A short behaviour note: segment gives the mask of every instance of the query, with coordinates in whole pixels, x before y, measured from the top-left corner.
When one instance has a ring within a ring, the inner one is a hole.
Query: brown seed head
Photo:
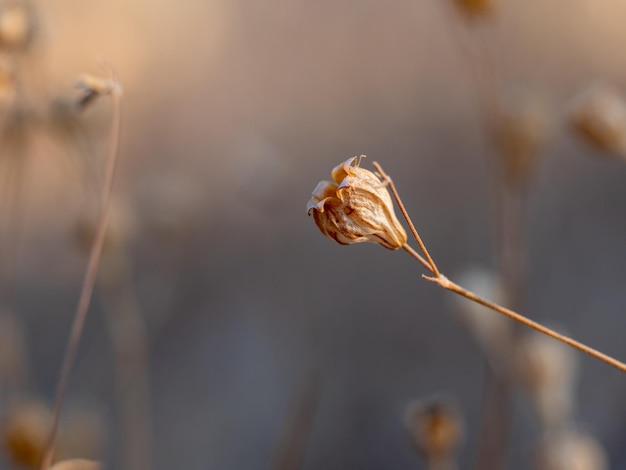
[[[587,142],[599,149],[626,158],[626,104],[617,90],[605,85],[594,85],[580,94],[573,102],[569,115],[569,120],[574,131]]]
[[[42,403],[34,401],[15,405],[9,409],[2,422],[2,442],[7,454],[11,461],[26,468],[31,469],[37,468],[42,458],[52,418],[49,409]]]
[[[440,399],[431,399],[424,401],[418,401],[409,406],[406,416],[407,426],[418,451],[428,459],[439,459],[452,456],[457,449],[462,439],[464,430],[463,421],[456,408],[447,401]]]
[[[383,183],[374,173],[359,166],[360,158],[354,157],[332,169],[332,177],[335,182],[322,181],[315,188],[307,205],[307,213],[314,218],[315,222],[323,234],[343,245],[365,242],[378,243],[386,248],[394,250],[403,246],[407,240],[406,232],[396,217],[391,196]]]

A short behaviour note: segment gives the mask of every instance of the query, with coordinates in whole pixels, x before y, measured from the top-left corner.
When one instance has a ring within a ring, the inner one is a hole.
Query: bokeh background
[[[496,267],[480,102],[465,45],[487,43],[508,87],[526,89],[549,110],[553,125],[529,191],[526,229],[528,289],[525,311],[531,318],[563,326],[572,336],[619,358],[626,358],[626,163],[595,150],[571,133],[564,118],[570,98],[591,82],[602,80],[626,87],[624,55],[626,4],[609,0],[504,1],[494,19],[473,27],[446,0],[341,0],[308,2],[299,0],[57,1],[35,3],[37,27],[32,51],[22,59],[24,80],[32,103],[71,96],[73,80],[82,72],[100,73],[99,56],[114,66],[124,87],[121,159],[115,192],[123,212],[127,280],[145,327],[149,352],[149,410],[153,469],[273,469],[294,407],[303,391],[314,387],[317,399],[301,469],[425,469],[415,453],[404,422],[404,409],[413,399],[443,392],[457,403],[467,426],[459,456],[460,468],[470,468],[477,445],[486,366],[480,349],[460,322],[450,295],[421,280],[422,268],[405,254],[368,244],[342,247],[322,237],[304,209],[313,187],[349,156],[364,154],[390,172],[438,267],[451,277],[473,266]],[[14,273],[15,296],[3,300],[5,307],[17,313],[24,336],[26,373],[18,393],[51,403],[86,262],[74,229],[84,213],[85,172],[65,145],[43,137],[28,149],[19,200],[20,226]],[[124,468],[123,409],[117,401],[113,345],[105,314],[107,296],[97,287],[68,396],[68,407],[78,403],[99,413],[105,430],[103,458],[111,468]],[[580,354],[576,419],[605,446],[613,469],[625,468],[626,380],[622,373]],[[523,393],[516,398],[508,468],[531,468],[538,427]],[[95,160],[104,158],[110,104],[103,99],[85,114]]]

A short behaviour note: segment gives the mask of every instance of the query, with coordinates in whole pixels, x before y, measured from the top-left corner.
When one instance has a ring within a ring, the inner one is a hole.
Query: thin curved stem
[[[411,231],[426,259],[429,265],[429,271],[431,271],[434,276],[439,277],[440,273],[424,244],[409,216],[401,200],[393,182],[390,177],[386,174],[382,168],[377,162],[373,162],[373,165],[388,186],[402,213],[409,226]]]
[[[48,470],[52,462],[54,451],[54,446],[58,430],[62,408],[70,377],[76,357],[96,279],[106,233],[107,223],[107,218],[114,182],[119,150],[121,119],[121,89],[116,79],[112,76],[117,87],[111,94],[113,104],[109,151],[106,166],[105,178],[102,193],[102,204],[98,221],[97,232],[92,244],[80,296],[58,382],[54,407],[52,425],[39,470]]]

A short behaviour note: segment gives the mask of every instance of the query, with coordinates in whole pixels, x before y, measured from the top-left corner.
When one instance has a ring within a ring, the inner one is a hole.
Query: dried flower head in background
[[[542,440],[536,452],[536,466],[537,470],[604,470],[608,469],[608,459],[603,448],[593,436],[580,430],[565,430],[565,431],[550,435]]]
[[[527,333],[516,343],[516,353],[518,378],[528,392],[537,414],[544,429],[554,429],[566,424],[571,417],[571,413],[574,402],[574,390],[578,367],[576,355],[572,349],[567,346],[541,334],[533,333]]]
[[[71,460],[66,460],[59,462],[52,466],[50,470],[103,470],[104,467],[98,462],[81,459],[73,459]]]
[[[463,420],[456,408],[449,401],[438,398],[424,400],[418,400],[408,407],[406,415],[406,423],[414,443],[419,452],[426,458],[430,460],[436,460],[448,458],[454,455],[462,440],[464,432]]]
[[[309,216],[313,216],[315,222],[323,234],[343,245],[364,242],[376,243],[393,250],[403,247],[407,240],[406,232],[396,217],[391,196],[383,183],[374,173],[359,166],[361,157],[350,158],[332,170],[333,182],[321,181],[314,190],[306,208]]]
[[[121,88],[119,82],[112,78],[104,78],[88,74],[84,74],[76,80],[75,87],[82,92],[77,104],[80,109],[84,109],[92,103],[99,97],[119,93],[121,93]]]
[[[547,113],[538,102],[531,97],[524,95],[508,96],[503,102],[499,110],[499,114],[495,123],[495,133],[496,143],[502,156],[502,167],[505,179],[511,184],[527,184],[535,170],[538,157],[547,139],[549,132],[548,117]]]
[[[482,18],[493,14],[497,6],[497,0],[454,0],[454,4],[461,13],[470,19]]]
[[[0,47],[15,51],[24,49],[29,45],[34,29],[34,22],[32,10],[29,5],[22,1],[8,1],[0,5]]]
[[[626,158],[626,105],[620,93],[608,85],[594,85],[578,95],[574,100],[569,113],[569,120],[576,133],[586,141],[601,150]]]
[[[1,423],[2,444],[9,460],[18,465],[31,469],[37,469],[42,458],[52,420],[51,412],[45,404],[37,401],[30,401],[12,405],[8,410]]]
[[[508,358],[512,337],[512,324],[510,319],[474,302],[462,297],[455,296],[452,299],[459,314],[461,322],[466,326],[476,341],[483,350],[491,366],[497,371],[502,371],[508,366]],[[495,273],[483,268],[472,268],[460,274],[459,278],[461,285],[483,297],[488,298],[501,305],[506,305],[507,301],[504,289]]]

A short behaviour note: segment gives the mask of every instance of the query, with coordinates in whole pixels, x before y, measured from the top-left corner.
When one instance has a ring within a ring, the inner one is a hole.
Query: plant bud
[[[571,108],[569,119],[572,127],[578,135],[598,149],[621,156],[626,158],[626,106],[619,92],[607,86],[595,85],[582,93],[575,100]]]
[[[407,426],[417,450],[428,460],[436,460],[451,457],[456,451],[462,439],[464,428],[462,419],[455,407],[444,399],[430,399],[423,401],[417,401],[408,407],[406,418]]]
[[[344,245],[363,242],[378,243],[386,248],[394,250],[403,246],[407,240],[406,232],[396,217],[391,196],[383,183],[373,172],[359,167],[360,159],[354,156],[333,169],[332,176],[334,182],[322,181],[315,188],[307,205],[307,214],[312,217],[323,234]]]

